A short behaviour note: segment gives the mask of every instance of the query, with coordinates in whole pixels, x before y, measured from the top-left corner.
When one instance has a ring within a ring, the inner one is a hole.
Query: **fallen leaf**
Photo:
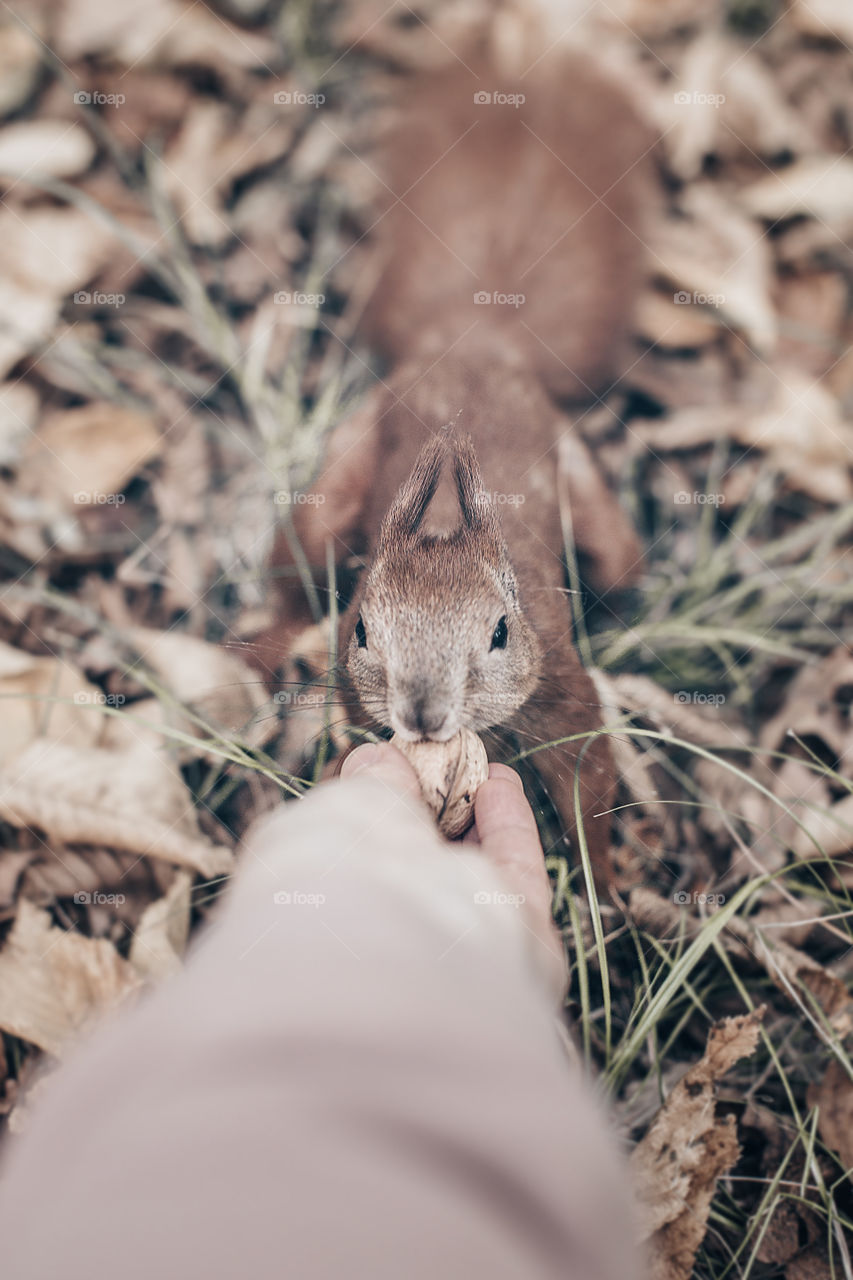
[[[95,747],[81,747],[37,739],[13,762],[8,762],[0,772],[0,816],[13,825],[41,830],[50,843],[99,845],[160,859],[189,868],[209,879],[230,870],[234,861],[230,849],[208,842],[199,832],[191,797],[171,760],[145,746],[123,752]]]
[[[134,932],[129,954],[129,961],[141,978],[157,981],[169,976],[181,967],[181,960],[186,948],[189,932],[192,878],[188,873],[180,872],[176,876],[172,885],[164,896],[150,904],[143,913]]]
[[[49,914],[22,900],[13,928],[0,953],[0,1030],[21,1038],[54,1055],[60,1055],[70,1042],[98,1016],[115,1006],[140,987],[140,980],[129,963],[120,956],[111,942],[87,938],[73,931],[53,927]]]
[[[95,156],[95,146],[90,136],[80,125],[62,120],[19,121],[0,130],[0,183],[5,175],[47,176],[65,178],[81,174],[88,169]]]
[[[805,493],[826,504],[839,505],[853,498],[853,481],[850,468],[853,461],[853,427],[843,419],[836,396],[826,387],[791,369],[773,371],[769,401],[757,407],[740,404],[681,409],[665,422],[635,422],[632,429],[656,452],[695,448],[716,442],[724,434],[749,449],[756,449],[765,454],[769,465],[784,477],[787,488]]]
[[[25,480],[28,491],[47,501],[59,502],[67,508],[94,506],[106,504],[121,505],[121,492],[130,480],[159,451],[162,436],[151,417],[135,410],[104,402],[93,403],[48,414],[43,417],[27,453]]]
[[[763,1009],[750,1014],[726,1019],[712,1027],[704,1056],[675,1086],[649,1129],[632,1154],[631,1163],[640,1223],[640,1239],[649,1241],[652,1280],[690,1280],[696,1254],[705,1234],[709,1210],[718,1178],[733,1166],[739,1152],[733,1116],[720,1119],[715,1116],[714,1085],[738,1060],[755,1052]]]
[[[818,1108],[818,1131],[825,1145],[837,1153],[844,1168],[848,1170],[853,1169],[853,1080],[842,1062],[838,1058],[833,1057],[821,1081],[810,1086],[807,1096],[808,1106]]]
[[[740,189],[737,195],[738,203],[755,217],[774,222],[802,215],[813,218],[825,224],[840,237],[846,236],[853,228],[853,160],[843,156],[829,154],[808,156],[783,169],[768,174],[757,181]]]
[[[0,27],[0,115],[7,115],[23,104],[35,87],[42,64],[42,57],[35,31],[31,34],[15,21],[9,21]],[[41,24],[30,14],[30,24],[37,29]]]
[[[76,745],[93,746],[100,742],[103,732],[104,716],[96,709],[106,704],[105,696],[70,664],[61,658],[36,656],[0,642],[0,714],[4,730],[0,738],[0,764],[14,760],[38,737],[47,737],[57,741],[68,740]]]
[[[61,11],[55,40],[68,60],[105,53],[114,61],[132,64],[176,66],[187,63],[199,63],[218,67],[223,64],[254,69],[276,58],[276,45],[271,38],[236,28],[205,5],[185,4],[178,0],[123,0],[122,4],[105,8],[101,0],[67,0]]]
[[[807,35],[821,39],[833,38],[842,43],[853,44],[853,14],[845,0],[793,0],[786,16],[795,29]]]
[[[65,295],[88,282],[111,251],[111,237],[90,218],[74,209],[41,208],[28,210],[26,220],[7,207],[0,215],[0,377],[51,333]]]
[[[213,729],[231,737],[238,734],[254,745],[261,745],[275,728],[273,711],[268,694],[256,673],[235,653],[179,631],[165,631],[137,627],[127,630],[127,641],[141,653],[141,667],[151,670],[179,704],[170,718],[187,734],[201,736],[205,730],[181,712],[180,705],[186,705]]]

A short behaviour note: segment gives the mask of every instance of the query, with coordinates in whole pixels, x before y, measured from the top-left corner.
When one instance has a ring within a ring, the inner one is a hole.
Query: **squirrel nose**
[[[446,723],[447,713],[443,710],[428,706],[426,698],[418,698],[407,703],[400,708],[398,715],[402,726],[411,732],[427,737],[440,731]]]

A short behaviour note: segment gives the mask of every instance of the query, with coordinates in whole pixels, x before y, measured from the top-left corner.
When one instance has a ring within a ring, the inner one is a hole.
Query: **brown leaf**
[[[36,656],[0,643],[0,709],[4,730],[0,738],[0,764],[17,758],[38,737],[47,737],[59,741],[67,738],[83,746],[96,745],[102,738],[105,717],[97,710],[107,702],[104,695],[70,664],[59,658]]]
[[[10,209],[0,213],[0,375],[5,373],[22,357],[50,335],[64,295],[87,283],[112,250],[111,239],[93,219],[74,209],[40,208],[29,210],[25,221]]]
[[[24,174],[36,177],[68,177],[78,175],[88,169],[95,155],[95,147],[89,134],[79,125],[60,120],[19,121],[0,130],[0,183],[6,175]]]
[[[39,425],[26,459],[26,484],[30,493],[70,509],[108,504],[121,505],[121,491],[127,484],[157,452],[161,445],[161,435],[152,417],[134,410],[104,402],[94,402],[83,406],[46,415]]]
[[[44,832],[48,840],[68,844],[100,845],[165,860],[211,877],[230,870],[234,859],[229,849],[211,844],[201,836],[194,814],[192,799],[172,761],[143,744],[138,749],[121,752],[95,747],[78,747],[39,739],[0,772],[0,816],[15,826],[32,828]]]
[[[718,1177],[733,1165],[739,1152],[732,1116],[720,1121],[715,1116],[714,1083],[740,1059],[751,1054],[756,1047],[763,1010],[746,1015],[726,1019],[712,1027],[704,1056],[675,1086],[646,1134],[633,1153],[631,1162],[640,1216],[641,1238],[650,1240],[653,1280],[690,1280],[695,1254],[705,1234],[709,1209]]]
[[[135,928],[129,955],[129,962],[142,978],[157,980],[167,977],[180,968],[189,934],[192,877],[184,871],[176,875],[168,892],[147,907]]]
[[[60,1054],[70,1040],[97,1016],[114,1006],[139,987],[139,978],[110,942],[86,938],[79,934],[52,926],[49,914],[22,900],[15,924],[0,953],[0,1028],[53,1054]]]
[[[853,1080],[842,1062],[838,1058],[833,1057],[820,1083],[811,1085],[808,1091],[807,1100],[809,1106],[818,1108],[818,1130],[823,1141],[831,1149],[837,1153],[845,1170],[853,1168]]]

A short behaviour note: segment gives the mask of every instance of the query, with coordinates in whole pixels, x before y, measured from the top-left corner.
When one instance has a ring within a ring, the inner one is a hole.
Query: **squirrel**
[[[488,59],[407,77],[397,105],[396,124],[371,163],[379,166],[382,190],[372,234],[382,260],[378,283],[364,313],[362,334],[390,369],[358,412],[335,431],[316,489],[325,501],[298,507],[294,522],[306,558],[324,581],[328,540],[340,565],[357,552],[367,563],[340,623],[341,682],[370,722],[410,739],[449,739],[462,725],[483,733],[490,752],[534,748],[533,763],[569,838],[576,838],[575,772],[585,835],[596,882],[607,884],[614,768],[594,686],[574,649],[564,563],[564,508],[569,505],[574,542],[588,560],[587,580],[598,591],[633,582],[643,558],[636,534],[573,427],[572,416],[607,390],[628,364],[631,312],[643,273],[642,216],[649,199],[652,139],[620,89],[580,55],[555,48],[524,81],[499,78]],[[282,607],[277,643],[311,620],[297,582],[279,573]],[[278,571],[294,562],[282,537],[273,555]]]

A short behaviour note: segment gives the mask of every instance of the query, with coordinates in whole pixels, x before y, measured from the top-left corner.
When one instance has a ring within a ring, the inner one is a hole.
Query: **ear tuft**
[[[500,537],[498,520],[489,494],[485,491],[479,466],[471,437],[466,434],[455,439],[453,443],[453,467],[460,508],[464,527],[475,532],[483,532]]]
[[[408,541],[416,534],[437,488],[448,449],[448,441],[445,433],[435,433],[423,447],[416,461],[411,474],[398,492],[382,523],[380,531],[380,543],[390,541],[396,543]]]

